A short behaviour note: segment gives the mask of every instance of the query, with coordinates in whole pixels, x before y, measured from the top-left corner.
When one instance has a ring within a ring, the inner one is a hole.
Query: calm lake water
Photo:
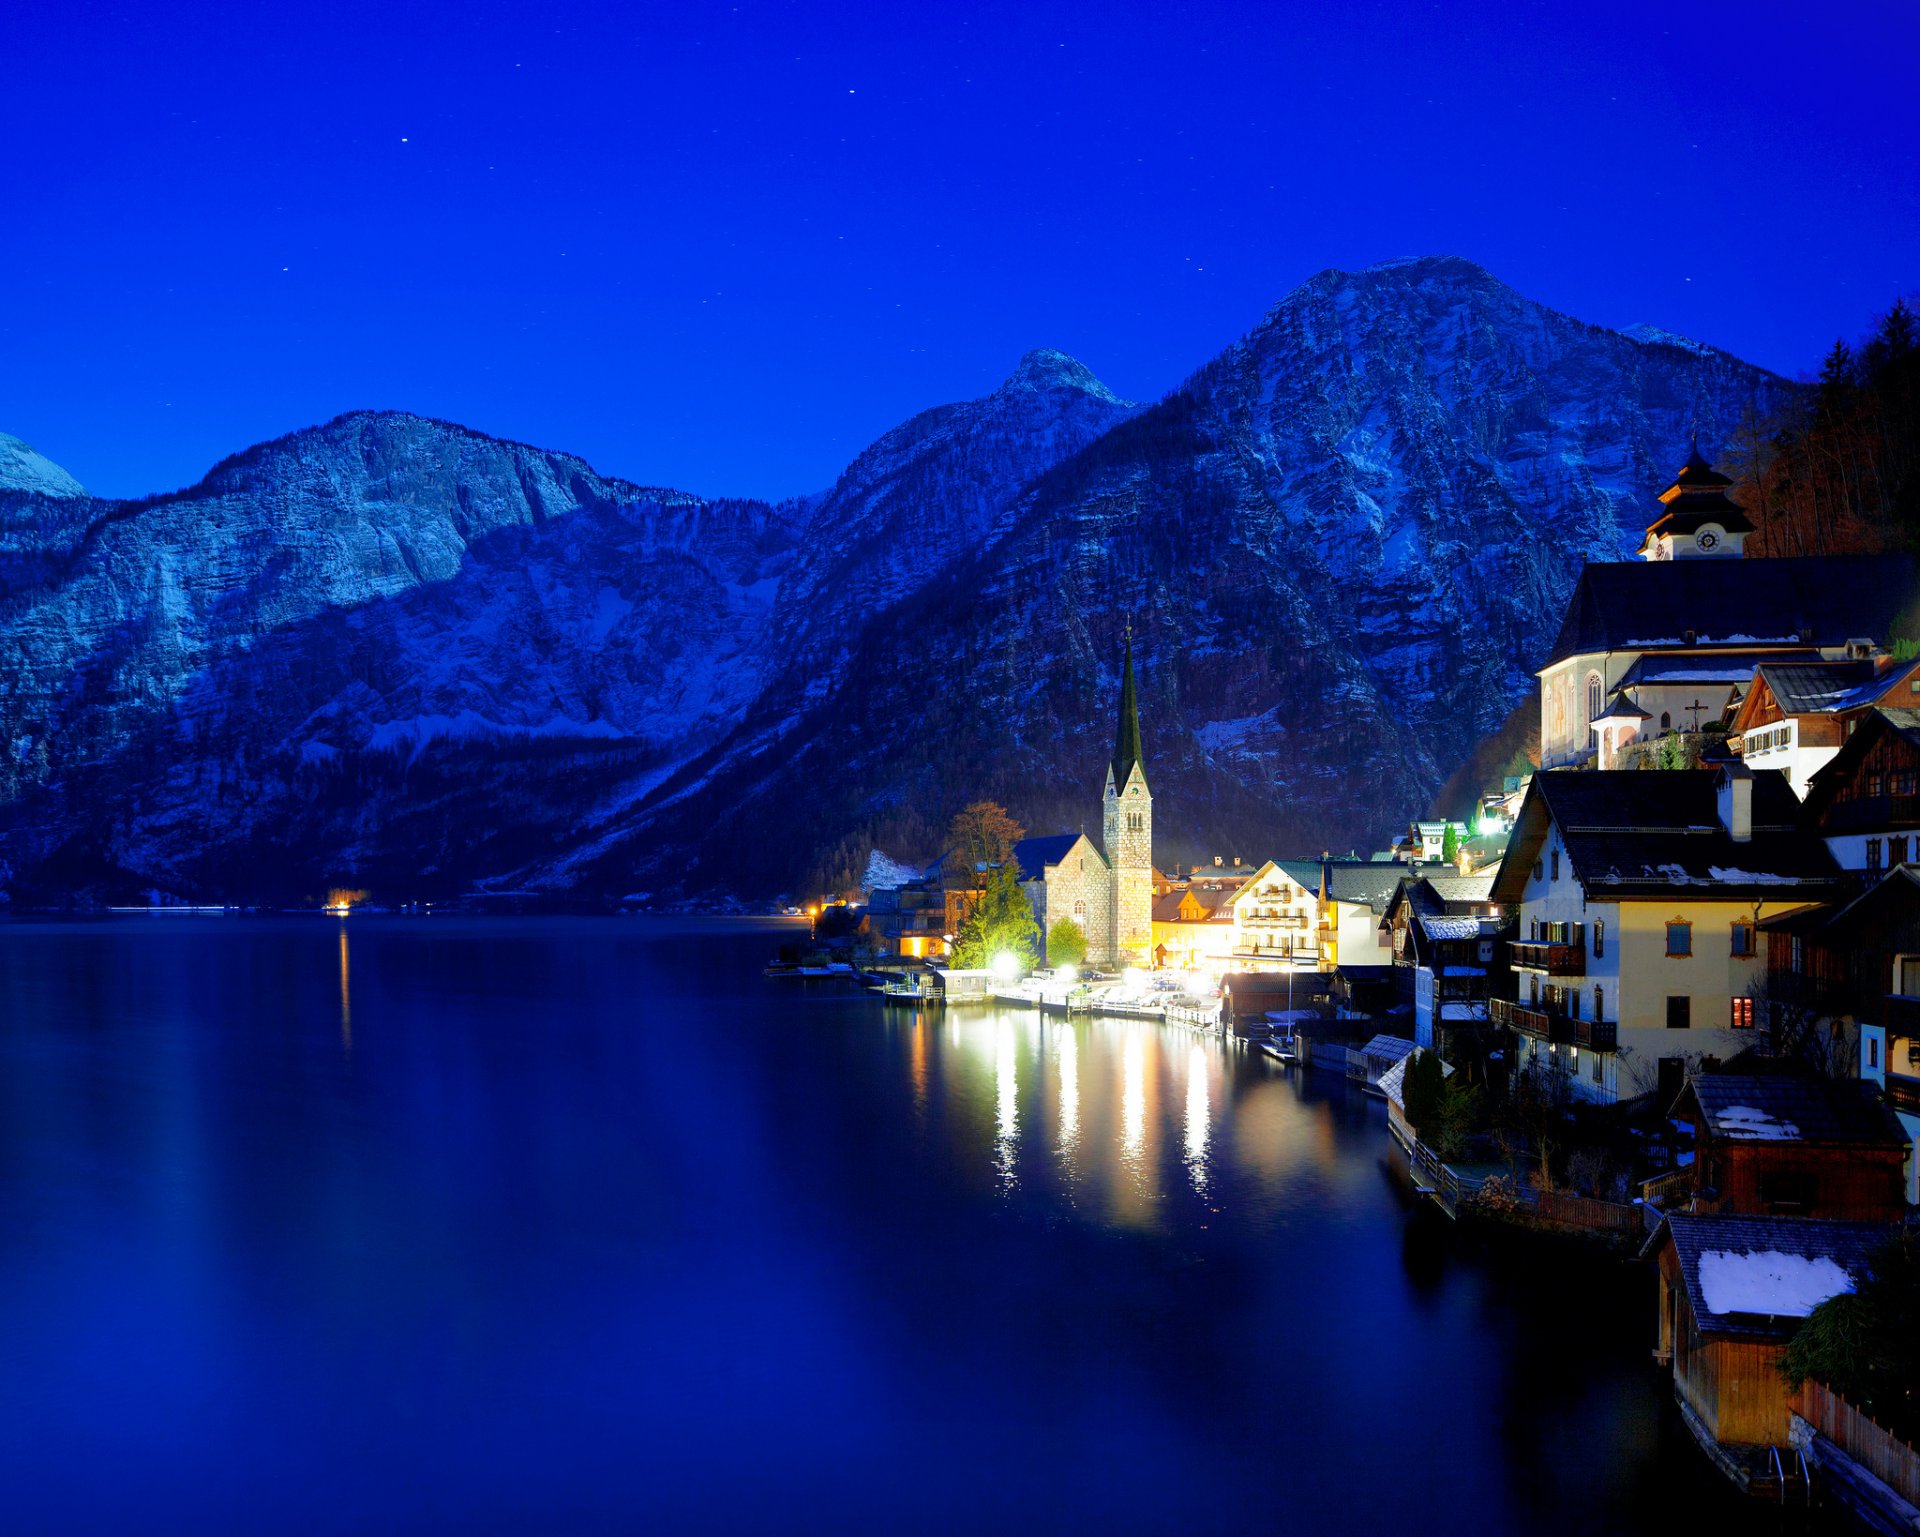
[[[1408,1203],[1376,1103],[1185,1032],[1142,1023],[1045,1021],[1023,1012],[913,1015],[830,984],[762,979],[782,926],[719,921],[140,918],[0,928],[0,1517],[7,1532],[1293,1532],[1535,1534],[1761,1528],[1686,1440],[1652,1362],[1650,1280],[1635,1266],[1536,1244],[1478,1245]]]

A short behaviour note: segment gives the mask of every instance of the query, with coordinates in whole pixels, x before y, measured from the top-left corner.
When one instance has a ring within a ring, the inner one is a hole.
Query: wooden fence
[[[1537,1215],[1546,1220],[1588,1231],[1631,1237],[1642,1234],[1644,1219],[1640,1207],[1551,1190],[1532,1193],[1532,1204]]]
[[[1823,1385],[1809,1380],[1793,1396],[1792,1409],[1848,1456],[1901,1495],[1909,1503],[1920,1505],[1920,1453]]]
[[[1644,1202],[1666,1209],[1682,1207],[1690,1200],[1694,1187],[1694,1169],[1688,1166],[1668,1171],[1642,1182],[1641,1192]]]

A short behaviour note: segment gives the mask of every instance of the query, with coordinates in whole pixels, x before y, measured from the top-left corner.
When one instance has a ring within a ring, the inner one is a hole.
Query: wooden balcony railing
[[[1512,965],[1517,968],[1539,970],[1551,975],[1584,975],[1586,968],[1585,942],[1559,942],[1511,941]]]
[[[1920,1077],[1890,1072],[1885,1075],[1885,1095],[1888,1105],[1911,1114],[1920,1115]]]
[[[1617,1050],[1617,1021],[1573,1019],[1561,1011],[1498,999],[1489,1002],[1490,1014],[1494,1023],[1552,1043],[1581,1046],[1598,1051]]]

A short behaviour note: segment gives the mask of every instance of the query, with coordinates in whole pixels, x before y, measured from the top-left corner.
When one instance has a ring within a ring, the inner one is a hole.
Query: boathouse
[[[1675,1393],[1690,1431],[1742,1485],[1758,1463],[1740,1455],[1741,1449],[1789,1446],[1789,1389],[1776,1364],[1786,1343],[1817,1304],[1853,1287],[1893,1228],[1888,1224],[1766,1216],[1669,1214],[1645,1246],[1658,1265],[1658,1360],[1671,1366]]]

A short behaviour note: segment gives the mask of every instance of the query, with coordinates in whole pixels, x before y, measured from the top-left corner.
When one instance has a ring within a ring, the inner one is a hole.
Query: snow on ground
[[[1855,1288],[1850,1274],[1827,1257],[1810,1258],[1771,1250],[1744,1254],[1725,1251],[1704,1251],[1700,1258],[1698,1275],[1707,1311],[1717,1314],[1738,1313],[1778,1317],[1805,1317],[1820,1303]]]
[[[868,891],[896,889],[920,878],[921,873],[917,868],[897,861],[876,848],[871,851],[861,884]]]

